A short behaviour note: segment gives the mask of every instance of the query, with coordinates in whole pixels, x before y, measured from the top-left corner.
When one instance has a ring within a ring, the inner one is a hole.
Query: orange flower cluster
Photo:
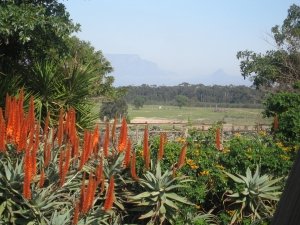
[[[220,132],[220,128],[217,128],[216,131],[216,136],[215,140],[216,144],[216,148],[219,150],[221,150],[221,143]]]
[[[69,144],[67,144],[66,147],[66,149],[60,151],[59,162],[59,168],[60,182],[60,186],[63,186],[64,182],[65,182],[65,178],[69,169],[71,158],[71,148]]]
[[[143,156],[145,164],[146,171],[147,170],[149,170],[150,166],[150,158],[149,141],[149,135],[148,126],[146,125],[144,132],[143,150]]]
[[[131,141],[128,137],[127,144],[124,160],[124,164],[123,162],[125,168],[127,168],[129,166],[131,154]]]
[[[160,142],[158,154],[157,158],[158,160],[162,160],[164,153],[164,147],[167,141],[167,137],[165,132],[161,133],[160,134]]]
[[[132,153],[131,164],[130,168],[131,172],[131,175],[134,180],[138,180],[138,177],[136,173],[136,156],[135,152]]]
[[[31,193],[30,184],[37,172],[37,158],[36,160],[39,143],[39,132],[40,128],[38,124],[37,125],[35,120],[34,105],[34,101],[32,96],[30,99],[29,109],[27,115],[25,113],[23,108],[24,100],[24,93],[22,89],[18,94],[18,98],[14,98],[6,94],[4,117],[2,109],[0,111],[0,151],[6,151],[6,145],[11,144],[15,145],[18,153],[25,152],[24,159],[24,174],[23,191],[24,198],[31,199]]]
[[[110,177],[110,179],[108,189],[107,191],[105,200],[104,205],[104,211],[108,211],[112,208],[114,201],[115,197],[114,190],[114,176]]]
[[[118,151],[121,152],[125,150],[127,145],[127,124],[126,119],[127,118],[123,117],[122,122],[120,134],[118,147]]]
[[[110,133],[109,127],[109,123],[106,123],[106,127],[104,140],[103,145],[103,153],[105,157],[108,157],[110,138],[109,132]]]
[[[275,114],[273,123],[273,127],[274,131],[277,131],[279,128],[279,123],[278,114]]]
[[[97,185],[97,181],[95,177],[94,177],[92,173],[90,173],[87,187],[85,187],[85,173],[83,176],[81,190],[81,197],[80,203],[81,203],[79,211],[83,214],[87,213],[92,207],[93,206],[94,198],[96,191]]]
[[[187,150],[187,144],[185,144],[182,148],[180,153],[177,165],[177,169],[179,169],[183,167],[185,163],[186,154]]]
[[[23,108],[24,94],[21,89],[17,99],[6,95],[6,104],[4,112],[0,107],[0,151],[6,151],[7,144],[13,144],[16,148],[18,153],[24,153],[24,171],[23,194],[24,198],[31,199],[31,185],[37,173],[37,165],[39,165],[39,179],[36,186],[41,188],[44,186],[47,172],[47,168],[51,162],[51,150],[54,146],[58,146],[58,153],[59,185],[63,186],[70,168],[81,170],[86,163],[91,159],[98,162],[94,172],[90,172],[88,182],[83,174],[80,197],[80,201],[75,206],[73,220],[73,224],[77,224],[80,214],[86,214],[93,206],[97,188],[99,187],[100,193],[104,192],[105,186],[104,159],[115,154],[124,154],[124,159],[123,164],[124,168],[130,167],[130,172],[133,179],[138,180],[136,168],[136,153],[132,148],[132,144],[131,140],[128,136],[128,129],[125,117],[122,120],[118,143],[115,137],[117,122],[115,118],[111,132],[109,123],[107,123],[103,141],[103,146],[100,146],[100,133],[98,125],[93,131],[84,131],[83,143],[80,143],[76,128],[76,117],[75,110],[71,107],[66,113],[62,108],[60,111],[58,125],[57,129],[50,128],[50,116],[48,113],[44,123],[43,131],[41,132],[40,125],[35,121],[34,100],[31,96],[28,112],[26,114]],[[115,180],[113,175],[111,175],[106,193],[103,211],[108,211],[112,208],[115,198]],[[143,157],[146,169],[150,169],[150,159],[149,136],[148,126],[146,126],[144,133]],[[160,135],[160,145],[157,158],[161,160],[164,154],[164,146],[167,140],[165,132]],[[185,162],[185,157],[187,149],[186,143],[182,149],[178,161],[177,168],[181,168]],[[113,152],[113,148],[110,156],[109,148],[113,144],[116,148],[117,152]],[[44,145],[42,149],[39,149],[41,140]],[[43,158],[38,161],[37,156],[41,155]]]

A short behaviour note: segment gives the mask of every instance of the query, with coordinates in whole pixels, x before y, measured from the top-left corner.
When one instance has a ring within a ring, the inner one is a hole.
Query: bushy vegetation
[[[136,99],[143,98],[146,105],[154,105],[195,106],[208,106],[217,104],[221,107],[236,107],[259,108],[261,107],[261,100],[264,95],[264,93],[259,90],[244,86],[222,86],[216,85],[210,86],[206,86],[202,84],[192,84],[185,83],[175,86],[160,86],[146,85],[146,84],[139,86],[126,86],[127,92],[125,98],[129,104],[135,104]]]
[[[5,223],[22,224],[26,223],[51,224],[176,224],[230,224],[247,224],[259,220],[265,221],[272,217],[276,204],[297,149],[285,146],[280,142],[274,142],[273,137],[266,133],[249,136],[242,136],[237,134],[222,144],[220,124],[206,133],[194,129],[187,137],[180,137],[169,141],[166,133],[162,133],[158,136],[150,136],[147,125],[145,128],[143,141],[133,139],[124,117],[119,127],[115,122],[111,128],[108,123],[104,130],[96,126],[94,130],[81,133],[76,129],[75,109],[71,109],[65,112],[61,109],[56,126],[49,126],[49,117],[45,118],[43,128],[35,117],[33,97],[28,107],[23,107],[25,94],[21,91],[17,98],[7,96],[5,109],[0,109],[0,144],[1,218]]]

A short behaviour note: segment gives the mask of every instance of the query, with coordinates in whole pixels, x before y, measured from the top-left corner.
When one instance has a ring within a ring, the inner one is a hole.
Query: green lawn
[[[213,123],[219,121],[223,121],[229,124],[238,125],[253,125],[257,123],[270,123],[270,119],[263,118],[261,113],[262,109],[235,108],[218,108],[218,111],[214,108],[192,107],[184,107],[180,108],[175,106],[161,106],[160,110],[158,105],[146,105],[142,108],[138,110],[134,109],[133,106],[129,105],[128,114],[131,120],[138,117],[142,117],[160,119],[180,120],[193,122],[208,123]]]

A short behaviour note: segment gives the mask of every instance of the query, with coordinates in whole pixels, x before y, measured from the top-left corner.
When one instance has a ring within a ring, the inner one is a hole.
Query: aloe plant
[[[142,211],[142,215],[140,215],[139,219],[150,219],[148,224],[162,224],[166,220],[173,224],[179,209],[179,204],[192,204],[184,197],[180,196],[176,194],[176,190],[183,187],[188,182],[192,181],[186,176],[175,176],[171,170],[166,171],[162,175],[160,164],[158,161],[154,173],[148,171],[138,180],[138,184],[142,191],[142,192],[135,196],[131,196],[129,200],[137,206],[136,211]]]
[[[263,216],[269,216],[273,214],[274,209],[274,205],[273,203],[278,201],[281,193],[281,185],[273,186],[283,178],[272,179],[272,177],[266,174],[262,175],[260,173],[260,167],[257,165],[254,175],[248,167],[246,171],[246,176],[238,174],[234,175],[230,173],[224,171],[224,173],[236,183],[241,185],[241,189],[235,191],[230,189],[227,194],[226,193],[227,197],[224,202],[228,202],[232,203],[235,207],[234,213],[232,217],[231,224],[233,224],[240,219],[246,216],[252,218],[252,220],[259,219]]]

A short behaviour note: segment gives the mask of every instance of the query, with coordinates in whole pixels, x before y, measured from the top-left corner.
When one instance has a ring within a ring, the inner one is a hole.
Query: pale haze
[[[205,1],[199,0],[74,0],[70,1],[63,1],[74,22],[81,24],[81,32],[75,34],[80,38],[90,42],[97,50],[101,50],[105,56],[111,63],[114,68],[115,86],[130,85],[150,84],[163,85],[174,85],[184,82],[195,84],[203,83],[208,85],[217,84],[224,85],[228,84],[243,85],[250,85],[250,80],[244,80],[240,74],[239,62],[236,57],[236,53],[241,50],[252,50],[256,52],[264,52],[270,49],[274,49],[274,44],[270,36],[272,26],[281,25],[286,16],[288,7],[297,1],[281,0],[209,0]]]

